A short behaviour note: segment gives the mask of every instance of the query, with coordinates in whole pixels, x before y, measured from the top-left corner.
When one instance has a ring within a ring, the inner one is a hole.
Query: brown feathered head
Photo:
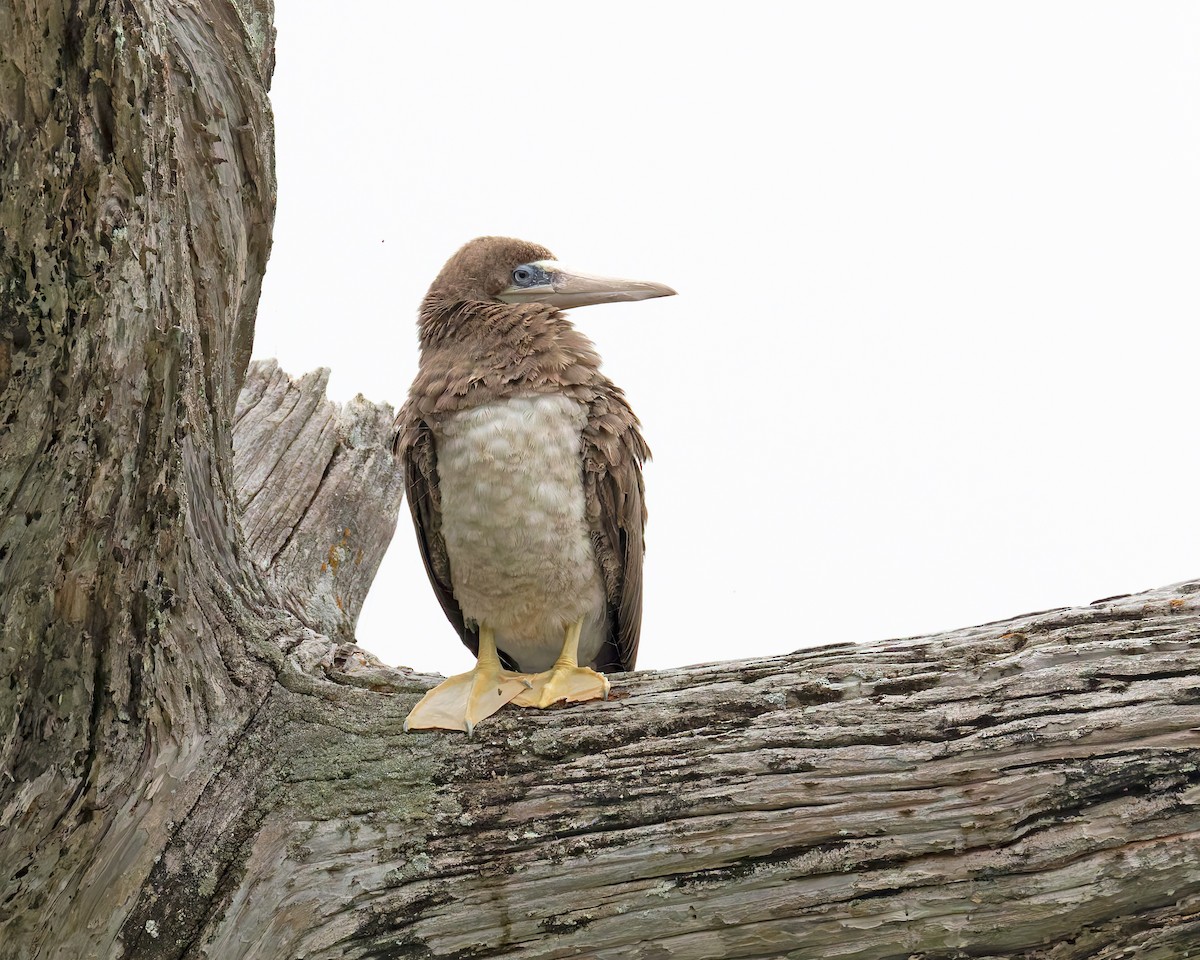
[[[551,252],[539,245],[515,239],[499,237],[481,237],[466,243],[447,261],[429,289],[429,297],[446,301],[494,301],[511,285],[513,270],[522,264],[553,260]]]
[[[596,276],[567,269],[553,259],[552,254],[544,247],[517,239],[497,237],[482,237],[468,242],[449,259],[429,289],[426,302],[466,302],[543,303],[562,309],[599,303],[638,300],[674,295],[675,291],[663,284]]]

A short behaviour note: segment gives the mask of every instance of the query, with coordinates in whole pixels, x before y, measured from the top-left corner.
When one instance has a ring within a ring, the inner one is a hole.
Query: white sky
[[[646,471],[650,517],[640,667],[654,668],[935,631],[1160,585],[1200,574],[1196,368],[1200,335],[1200,5],[1183,2],[888,2],[689,4],[404,4],[348,0],[332,18],[325,5],[283,1],[276,5],[278,212],[254,355],[276,357],[291,374],[331,366],[331,396],[401,403],[417,364],[415,307],[442,264],[466,239],[489,233],[541,242],[578,269],[669,282],[679,297],[582,309],[572,312],[641,416],[656,458]],[[450,674],[472,664],[429,589],[405,509],[358,626],[360,642],[389,662]]]

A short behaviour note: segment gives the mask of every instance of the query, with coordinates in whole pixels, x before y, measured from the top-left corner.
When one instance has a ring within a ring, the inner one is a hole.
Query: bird
[[[621,389],[600,371],[601,359],[593,343],[562,312],[568,308],[676,295],[668,285],[591,275],[566,268],[544,247],[510,237],[479,237],[465,244],[445,263],[422,302],[418,315],[419,368],[395,424],[394,452],[403,465],[406,495],[428,578],[448,620],[477,659],[472,671],[447,678],[412,707],[404,731],[439,728],[473,733],[476,725],[508,703],[532,708],[607,698],[611,684],[603,674],[634,669],[641,629],[645,510],[642,465],[651,456],[638,420]]]

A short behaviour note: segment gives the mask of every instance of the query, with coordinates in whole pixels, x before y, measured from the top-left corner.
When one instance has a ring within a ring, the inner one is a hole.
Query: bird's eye
[[[512,278],[515,284],[520,285],[528,285],[533,279],[533,271],[524,265],[513,270],[512,274]]]

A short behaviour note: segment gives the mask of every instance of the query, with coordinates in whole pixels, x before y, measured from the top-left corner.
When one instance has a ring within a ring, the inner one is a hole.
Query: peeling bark
[[[400,489],[387,453],[390,411],[358,399],[341,409],[324,398],[324,373],[293,381],[271,364],[247,364],[275,197],[267,90],[273,46],[268,3],[16,0],[0,7],[0,553],[0,777],[0,958],[738,957],[1107,959],[1183,957],[1200,946],[1200,582],[927,638],[802,651],[787,657],[618,676],[611,701],[545,711],[503,710],[474,736],[400,733],[403,715],[436,679],[389,668],[347,641],[395,522]]]
[[[268,5],[14,1],[0,5],[0,469],[0,673],[0,770],[1,951],[11,956],[111,957],[120,927],[174,824],[184,821],[234,736],[273,688],[284,624],[245,562],[232,503],[230,421],[249,353],[274,204],[272,133],[266,90],[274,52]]]

